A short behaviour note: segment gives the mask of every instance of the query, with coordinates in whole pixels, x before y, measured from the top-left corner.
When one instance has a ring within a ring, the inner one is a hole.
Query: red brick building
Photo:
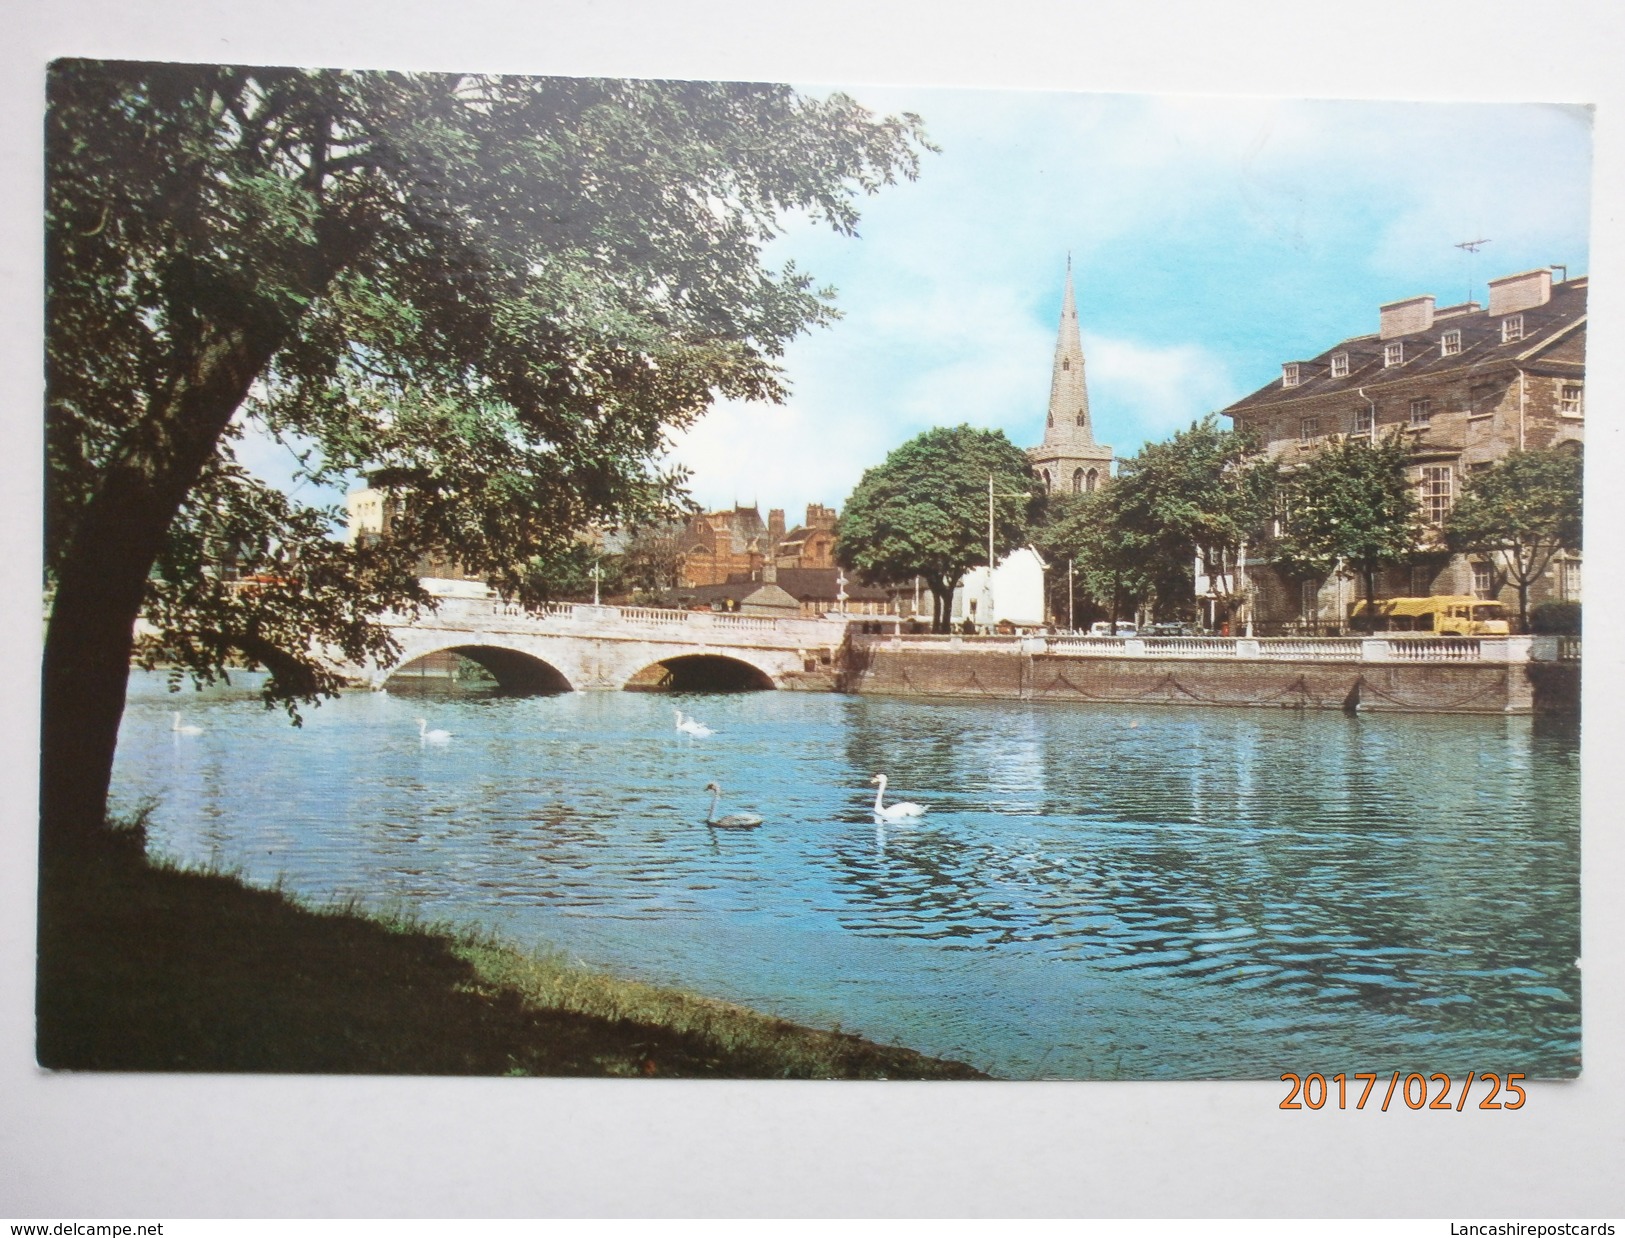
[[[756,504],[693,515],[678,538],[679,586],[686,587],[723,583],[737,573],[760,572],[770,550],[769,532]]]
[[[1411,441],[1411,475],[1428,534],[1414,567],[1390,569],[1379,582],[1380,597],[1465,594],[1489,597],[1493,578],[1488,566],[1443,551],[1438,532],[1466,478],[1516,450],[1583,442],[1587,277],[1553,281],[1551,269],[1539,269],[1490,281],[1487,309],[1473,302],[1438,309],[1431,295],[1381,305],[1377,333],[1347,338],[1309,359],[1283,363],[1282,377],[1223,410],[1237,428],[1254,430],[1268,454],[1288,466],[1316,451],[1332,436],[1402,434]],[[1335,576],[1324,582],[1291,582],[1276,574],[1264,560],[1247,563],[1254,622],[1263,629],[1344,625],[1357,598],[1352,582]],[[1530,600],[1579,599],[1579,557],[1559,558]]]

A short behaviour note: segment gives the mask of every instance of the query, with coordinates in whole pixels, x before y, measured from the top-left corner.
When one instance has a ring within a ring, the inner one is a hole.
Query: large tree
[[[954,587],[969,567],[988,563],[989,482],[992,478],[993,552],[995,559],[1018,547],[1041,500],[1024,453],[999,432],[963,426],[929,429],[890,453],[884,463],[866,471],[845,506],[837,523],[835,557],[842,567],[857,571],[868,584],[902,584],[919,575],[933,596],[933,631],[948,631]]]
[[[1117,487],[1110,485],[1091,493],[1050,495],[1043,524],[1034,530],[1034,542],[1056,570],[1051,575],[1052,610],[1066,615],[1068,582],[1059,569],[1070,564],[1073,621],[1079,620],[1078,593],[1085,600],[1081,612],[1101,613],[1113,621],[1132,615],[1137,607],[1158,593],[1154,570],[1159,561],[1152,540],[1120,519],[1116,505]],[[1189,561],[1185,561],[1181,580],[1188,584]]]
[[[1358,576],[1365,586],[1367,626],[1375,622],[1376,575],[1386,568],[1411,562],[1419,551],[1423,530],[1416,491],[1406,472],[1412,455],[1404,435],[1393,433],[1374,442],[1365,436],[1335,437],[1283,480],[1278,516],[1280,529],[1270,553],[1273,561],[1287,576],[1323,579],[1333,571],[1346,570]]]
[[[1529,631],[1529,591],[1559,553],[1582,548],[1582,458],[1576,446],[1513,452],[1483,472],[1470,474],[1445,524],[1445,539],[1452,552],[1483,556],[1518,593],[1520,631]]]
[[[50,607],[43,672],[42,841],[58,847],[102,820],[137,619],[151,626],[145,653],[211,677],[236,658],[270,668],[269,697],[311,700],[338,685],[319,648],[353,659],[388,651],[378,611],[422,604],[411,565],[431,548],[517,593],[532,557],[557,553],[574,528],[669,507],[674,479],[652,469],[669,429],[696,419],[716,396],[779,399],[784,387],[775,361],[789,337],[834,315],[827,296],[793,267],[765,269],[759,251],[788,211],[852,232],[856,195],[915,172],[923,140],[916,117],[877,118],[844,95],[810,99],[779,85],[492,77],[73,61],[51,67],[47,124],[47,582]],[[351,547],[330,537],[333,513],[304,506],[242,468],[232,449],[241,434],[280,437],[302,455],[305,493],[367,473],[399,500],[390,539]]]
[[[1257,539],[1273,508],[1277,475],[1273,463],[1257,456],[1250,436],[1221,427],[1211,414],[1168,440],[1146,444],[1138,453],[1120,462],[1118,476],[1110,488],[1110,508],[1120,533],[1140,541],[1143,570],[1155,582],[1158,612],[1181,610],[1192,595],[1192,575],[1198,564],[1228,609],[1235,605],[1238,583],[1237,569],[1246,543]]]

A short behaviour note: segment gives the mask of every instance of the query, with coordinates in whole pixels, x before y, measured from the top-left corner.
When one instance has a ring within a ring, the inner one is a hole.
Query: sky
[[[848,91],[877,113],[917,112],[941,154],[926,155],[920,177],[865,199],[856,239],[794,220],[766,252],[770,264],[791,260],[837,290],[841,321],[794,341],[783,361],[793,391],[784,405],[724,402],[675,441],[672,459],[692,469],[692,496],[708,509],[739,503],[786,508],[794,525],[808,502],[842,505],[866,468],[927,427],[965,423],[1000,430],[1022,447],[1041,442],[1066,261],[1073,264],[1095,436],[1124,457],[1279,377],[1281,362],[1312,356],[1344,337],[1376,331],[1379,304],[1431,292],[1441,306],[1484,296],[1486,279],[1558,263],[1572,276],[1587,273],[1592,113],[1577,105],[1271,100],[1191,96],[865,88]],[[1455,246],[1488,237],[1476,257]]]

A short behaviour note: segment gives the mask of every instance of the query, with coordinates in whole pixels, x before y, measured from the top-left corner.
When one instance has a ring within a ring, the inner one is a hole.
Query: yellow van
[[[1510,630],[1504,607],[1499,603],[1462,595],[1438,595],[1438,596],[1380,599],[1375,603],[1378,626],[1383,630],[1403,632],[1430,632],[1438,635],[1481,636],[1507,635]],[[1367,611],[1367,602],[1361,601],[1350,611],[1354,626],[1362,627]]]

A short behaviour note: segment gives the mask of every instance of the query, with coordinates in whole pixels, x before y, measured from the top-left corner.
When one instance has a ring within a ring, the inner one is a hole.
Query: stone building
[[[346,541],[351,544],[372,542],[387,536],[404,500],[398,493],[372,484],[369,477],[369,485],[346,495]],[[490,591],[485,585],[483,576],[470,574],[455,559],[443,553],[432,551],[420,556],[417,565],[418,574],[435,593],[486,596]]]
[[[678,538],[679,588],[723,583],[736,573],[759,572],[768,557],[771,541],[768,527],[763,521],[755,503],[748,507],[736,505],[732,508],[693,515]]]
[[[1111,446],[1097,444],[1093,436],[1082,347],[1070,263],[1068,258],[1061,314],[1052,372],[1052,385],[1043,444],[1026,450],[1034,471],[1047,490],[1077,493],[1093,491],[1110,478],[1113,455]]]
[[[1489,281],[1487,309],[1473,302],[1436,309],[1434,296],[1416,296],[1379,307],[1377,333],[1347,338],[1309,359],[1285,362],[1279,379],[1222,410],[1238,429],[1253,429],[1268,454],[1288,467],[1319,449],[1332,436],[1403,434],[1411,443],[1411,476],[1428,533],[1412,567],[1389,569],[1379,582],[1379,596],[1492,595],[1491,566],[1447,554],[1438,534],[1465,479],[1515,451],[1583,442],[1587,277],[1554,281],[1546,268]],[[1358,597],[1354,582],[1334,576],[1326,582],[1295,582],[1280,577],[1264,560],[1247,563],[1254,621],[1265,631],[1346,625]],[[1579,600],[1579,558],[1559,558],[1530,600]]]
[[[837,512],[834,508],[814,503],[807,506],[805,523],[787,531],[783,528],[783,512],[777,508],[770,512],[769,525],[775,563],[781,569],[835,568],[833,553]]]

